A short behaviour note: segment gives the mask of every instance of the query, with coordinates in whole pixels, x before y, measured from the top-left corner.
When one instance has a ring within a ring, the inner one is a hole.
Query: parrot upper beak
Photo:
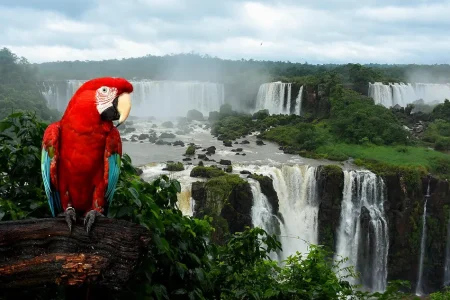
[[[129,93],[123,93],[118,97],[117,110],[118,111],[120,115],[117,127],[121,124],[128,118],[131,108],[131,97]]]

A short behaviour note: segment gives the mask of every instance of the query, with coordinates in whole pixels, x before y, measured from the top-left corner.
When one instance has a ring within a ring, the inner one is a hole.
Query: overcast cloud
[[[32,62],[40,62],[64,60],[98,60],[114,58],[137,57],[149,54],[160,55],[193,51],[197,53],[233,59],[286,60],[294,62],[325,63],[346,63],[350,62],[369,63],[450,63],[450,1],[416,0],[307,0],[299,1],[176,0],[0,0],[0,47],[7,47],[20,56],[24,56]]]

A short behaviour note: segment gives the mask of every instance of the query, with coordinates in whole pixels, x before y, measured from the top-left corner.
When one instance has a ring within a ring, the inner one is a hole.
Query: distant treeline
[[[328,64],[316,65],[305,63],[292,63],[288,61],[281,61],[231,60],[190,53],[161,56],[155,56],[149,55],[137,58],[115,59],[96,61],[62,61],[36,64],[41,78],[47,80],[76,79],[85,79],[103,76],[118,76],[133,79],[176,80],[195,80],[228,83],[234,84],[240,81],[253,81],[264,82],[281,79],[283,80],[296,79],[300,81],[306,77],[321,77],[328,73],[335,73],[341,77],[345,83],[357,83],[373,81],[392,82],[450,82],[450,65],[403,65],[369,64],[364,65],[354,64],[339,65],[335,64]]]
[[[57,111],[51,110],[47,107],[47,103],[44,97],[38,88],[37,83],[39,79],[37,76],[37,68],[29,63],[25,58],[19,57],[6,48],[0,49],[0,120],[13,112],[24,111],[30,111],[35,112],[38,117],[44,120],[49,121],[56,120],[60,115]]]

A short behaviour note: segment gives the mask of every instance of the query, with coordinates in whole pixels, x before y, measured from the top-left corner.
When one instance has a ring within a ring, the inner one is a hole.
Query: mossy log
[[[125,221],[99,217],[95,222],[89,234],[87,234],[83,225],[83,219],[79,219],[70,234],[64,218],[28,219],[30,220],[0,222],[0,290],[43,286],[50,284],[69,286],[93,285],[115,290],[120,289],[127,282],[143,256],[147,253],[147,249],[150,241],[150,232],[141,226]]]

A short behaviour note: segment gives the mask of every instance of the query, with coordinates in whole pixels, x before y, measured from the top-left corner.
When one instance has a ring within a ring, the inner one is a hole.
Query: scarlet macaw
[[[118,126],[127,119],[131,109],[131,99],[130,94],[133,90],[132,84],[123,78],[114,78],[109,77],[93,79],[86,82],[76,91],[69,103],[61,120],[49,125],[44,134],[42,146],[41,169],[44,185],[52,215],[64,216],[71,232],[72,226],[72,221],[76,222],[76,212],[85,214],[84,223],[88,234],[97,216],[104,216],[105,211],[112,200],[119,176],[122,151],[122,145],[119,132],[112,122],[118,120]]]

